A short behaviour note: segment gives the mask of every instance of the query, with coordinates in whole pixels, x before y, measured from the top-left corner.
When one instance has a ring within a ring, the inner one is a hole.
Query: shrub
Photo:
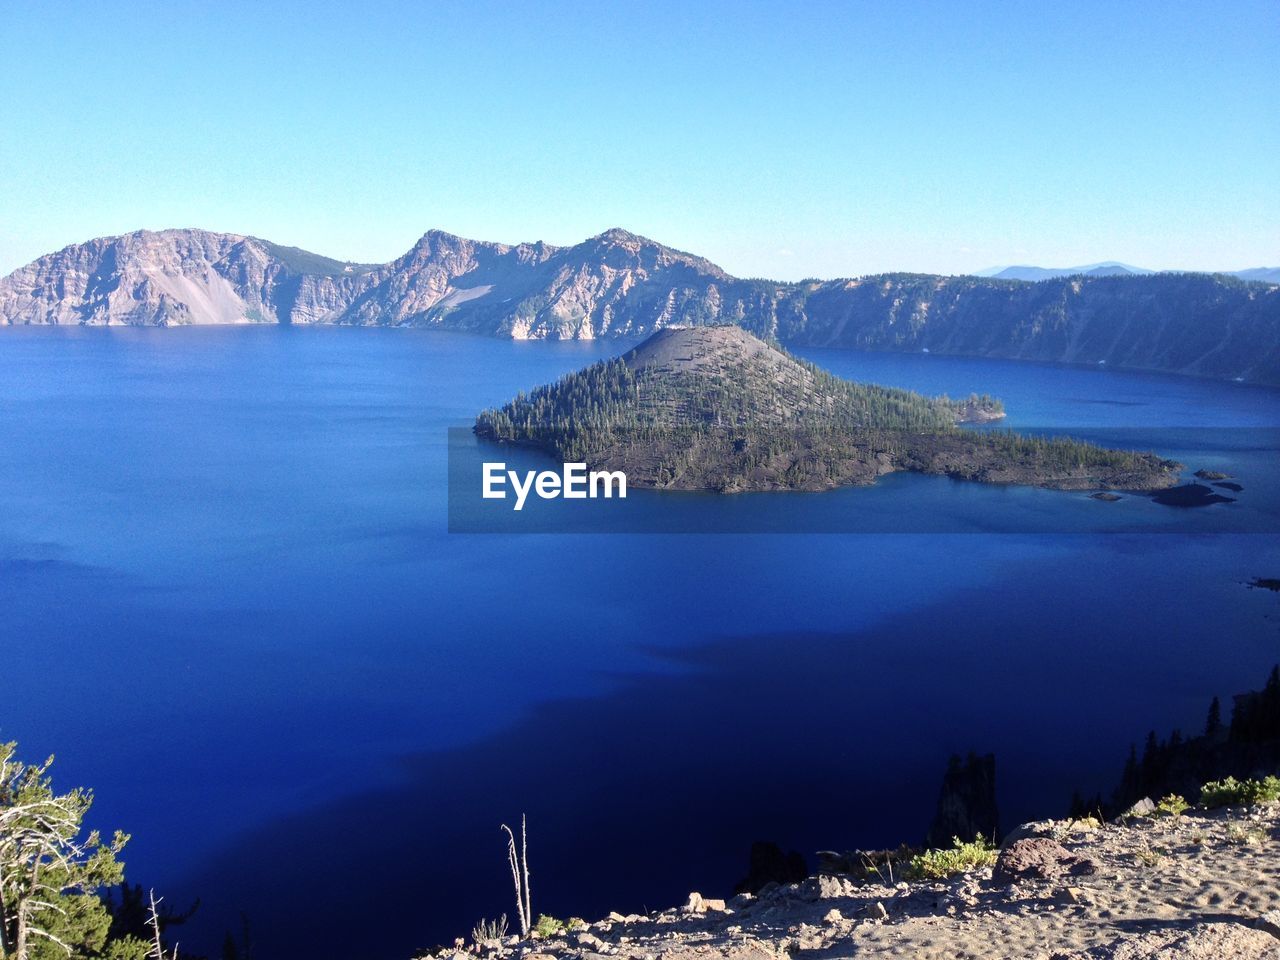
[[[1153,815],[1160,817],[1178,818],[1190,806],[1181,795],[1171,794],[1158,801]]]
[[[979,836],[967,844],[955,836],[952,848],[930,850],[912,857],[908,867],[908,876],[917,879],[942,879],[967,870],[993,865],[997,854],[996,848],[983,837]]]
[[[562,921],[547,915],[543,914],[538,917],[537,922],[533,930],[534,935],[538,937],[544,938],[553,936],[564,931],[565,925]]]
[[[1237,780],[1230,776],[1225,779],[1204,784],[1201,790],[1201,803],[1210,808],[1225,806],[1249,806],[1261,803],[1269,803],[1280,800],[1280,779],[1275,776],[1268,776],[1261,780],[1253,779]]]
[[[1067,832],[1080,831],[1091,831],[1099,829],[1103,826],[1102,820],[1097,816],[1091,814],[1075,818],[1069,823]]]
[[[473,929],[472,938],[474,943],[481,944],[491,941],[505,939],[508,928],[508,917],[504,914],[497,920],[492,921],[483,919],[477,923]]]
[[[1135,852],[1134,856],[1138,862],[1150,867],[1157,865],[1165,855],[1165,851],[1160,849],[1154,849],[1148,846],[1146,846]]]
[[[1257,827],[1250,827],[1237,823],[1228,824],[1226,835],[1229,843],[1253,846],[1261,846],[1267,839],[1265,832]]]

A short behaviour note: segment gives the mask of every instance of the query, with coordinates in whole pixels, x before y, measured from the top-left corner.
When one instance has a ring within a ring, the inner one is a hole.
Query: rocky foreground
[[[1035,958],[1039,960],[1199,960],[1280,958],[1280,804],[1261,807],[1190,811],[1178,816],[1125,818],[1115,823],[1047,821],[1024,825],[1007,838],[996,863],[939,881],[895,882],[886,877],[869,882],[828,874],[723,901],[692,894],[684,906],[646,915],[617,915],[572,930],[525,940],[515,937],[442,951],[441,957],[524,958],[582,958],[763,960],[788,957],[948,958]]]

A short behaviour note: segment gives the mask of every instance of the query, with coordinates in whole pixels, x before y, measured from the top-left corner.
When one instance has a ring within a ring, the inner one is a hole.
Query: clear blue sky
[[[831,277],[893,269],[962,272],[1008,262],[1066,265],[1113,258],[1153,268],[1228,269],[1280,264],[1280,2],[1269,0],[1158,2],[711,2],[262,2],[67,3],[6,0],[0,20],[0,274],[67,243],[144,227],[189,226],[248,233],[346,259],[381,261],[398,256],[431,226],[482,239],[570,243],[617,225],[708,256],[739,275]]]

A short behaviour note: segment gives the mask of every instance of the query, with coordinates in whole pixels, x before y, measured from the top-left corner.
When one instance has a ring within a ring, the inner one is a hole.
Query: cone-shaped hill
[[[593,469],[624,470],[632,486],[690,490],[816,490],[873,482],[877,476],[897,470],[910,470],[994,483],[1019,483],[1067,489],[1158,489],[1176,484],[1179,465],[1151,454],[1112,450],[1071,440],[1022,437],[1006,432],[965,430],[958,423],[991,420],[1004,416],[1000,401],[976,394],[962,401],[840,379],[734,326],[663,329],[621,357],[595,364],[478,416],[475,430],[483,438],[536,446],[567,462],[585,462]]]

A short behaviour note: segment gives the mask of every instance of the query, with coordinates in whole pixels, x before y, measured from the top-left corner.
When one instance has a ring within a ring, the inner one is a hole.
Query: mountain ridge
[[[1100,262],[1064,268],[1049,268],[1026,264],[1013,265],[980,271],[974,275],[1002,279],[1015,279],[1036,282],[1060,277],[1082,275],[1086,276],[1141,275],[1148,275],[1156,272],[1116,261]]]
[[[382,265],[341,261],[251,236],[194,229],[146,230],[69,245],[0,278],[0,324],[171,325],[218,323],[342,324],[434,327],[521,339],[583,339],[643,336],[668,326],[729,323],[790,345],[919,352],[1087,364],[1280,384],[1280,285],[1209,274],[1075,275],[1038,281],[903,273],[796,283],[734,277],[709,260],[615,227],[570,246],[471,240],[439,229],[428,230],[403,256]]]

